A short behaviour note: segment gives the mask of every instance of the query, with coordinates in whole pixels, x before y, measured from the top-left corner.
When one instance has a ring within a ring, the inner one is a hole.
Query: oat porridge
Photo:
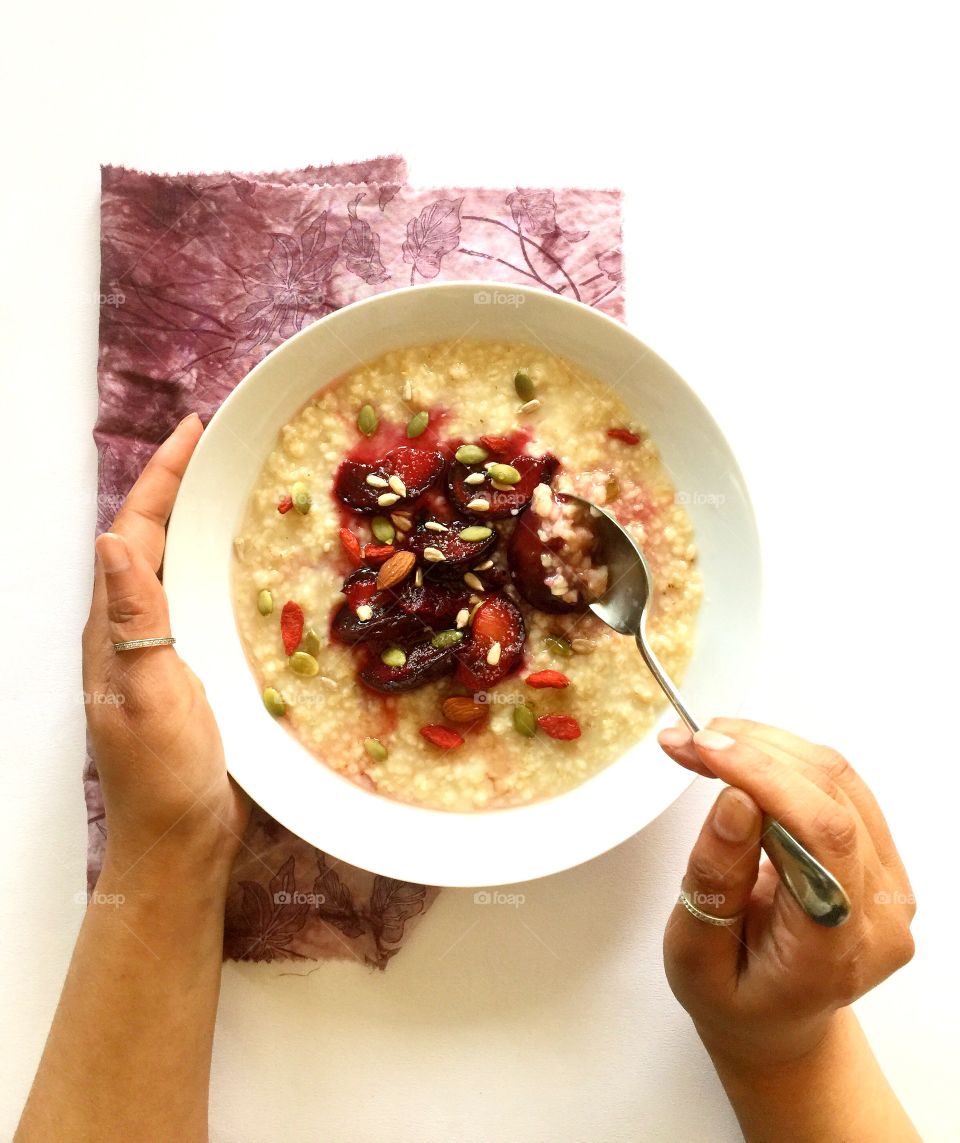
[[[691,656],[701,587],[692,527],[651,441],[612,389],[547,351],[522,344],[461,340],[395,350],[326,386],[286,425],[253,487],[235,545],[234,602],[239,632],[269,714],[278,719],[323,763],[371,791],[431,808],[458,811],[514,806],[568,791],[613,761],[652,727],[665,702],[630,638],[614,634],[586,609],[605,590],[607,575],[587,518],[563,499],[568,492],[609,508],[644,548],[656,589],[648,627],[651,646],[671,677],[680,681]]]

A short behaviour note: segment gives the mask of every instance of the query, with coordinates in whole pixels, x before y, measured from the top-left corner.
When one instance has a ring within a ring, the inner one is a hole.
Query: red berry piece
[[[396,550],[393,544],[366,544],[363,549],[363,557],[366,562],[379,566],[394,554]]]
[[[617,440],[631,446],[639,444],[642,438],[637,434],[625,428],[615,427],[607,430],[607,434],[608,438]]]
[[[288,656],[292,655],[300,643],[302,638],[304,627],[304,613],[300,605],[293,601],[287,601],[281,610],[280,623],[281,635],[285,652]]]
[[[536,689],[552,688],[561,689],[570,686],[570,679],[562,673],[557,671],[548,669],[533,673],[526,678],[526,684]]]
[[[355,566],[359,566],[361,562],[361,546],[359,540],[351,530],[344,528],[339,530],[338,534],[342,546],[349,559]]]
[[[460,734],[446,727],[439,725],[428,725],[420,729],[420,733],[425,739],[441,749],[448,750],[456,748],[464,744],[464,740]]]
[[[293,506],[293,500],[291,495],[284,495],[280,500],[278,504],[278,512],[281,514],[285,514],[290,511]]]
[[[572,740],[581,737],[581,731],[578,721],[571,716],[563,715],[546,715],[537,719],[537,724],[540,729],[551,738],[559,740]]]

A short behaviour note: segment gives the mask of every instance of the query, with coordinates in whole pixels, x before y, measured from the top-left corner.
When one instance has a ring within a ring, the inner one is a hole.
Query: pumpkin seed
[[[295,482],[291,488],[291,494],[294,508],[300,515],[306,515],[310,511],[312,504],[312,496],[306,484],[302,482]]]
[[[403,650],[398,647],[389,647],[381,653],[381,660],[386,666],[399,668],[405,665],[407,657]]]
[[[372,436],[378,427],[379,419],[372,405],[366,404],[361,409],[358,416],[357,423],[358,428],[361,433],[366,436]]]
[[[380,542],[386,544],[393,543],[396,536],[396,530],[390,520],[383,516],[374,516],[371,522],[371,530],[375,538]]]
[[[296,651],[289,657],[289,665],[292,671],[300,676],[311,677],[316,676],[319,672],[319,664],[314,656],[304,651]]]
[[[519,704],[514,707],[512,716],[514,729],[523,736],[532,737],[535,735],[537,726],[535,714],[531,708],[525,704]]]
[[[558,636],[548,636],[545,640],[545,644],[552,654],[564,657],[570,657],[573,653],[573,648],[569,641],[562,637]]]
[[[480,446],[472,444],[464,444],[459,447],[455,454],[455,459],[459,462],[465,465],[473,465],[482,464],[488,457],[488,452]]]
[[[262,697],[264,705],[268,712],[275,717],[280,717],[284,715],[287,709],[285,701],[279,691],[271,687],[267,687],[263,692]]]
[[[273,599],[272,594],[269,590],[264,589],[259,592],[257,600],[257,606],[259,613],[263,616],[269,616],[273,610]]]
[[[526,402],[534,398],[535,392],[535,386],[529,375],[522,371],[518,371],[515,376],[514,381],[515,390],[517,395],[522,402]]]
[[[429,422],[429,414],[426,410],[422,410],[410,418],[406,427],[406,436],[411,439],[419,436],[427,429]]]
[[[388,749],[380,742],[374,738],[365,738],[363,741],[363,746],[366,752],[374,761],[383,762],[388,758]]]
[[[437,633],[431,640],[431,645],[437,649],[445,649],[454,646],[463,640],[464,636],[462,632],[458,630],[449,629]]]
[[[319,654],[321,646],[321,642],[318,634],[315,629],[310,628],[306,632],[303,640],[304,648],[308,653],[316,658]]]
[[[500,484],[509,485],[516,485],[521,479],[521,475],[519,471],[511,465],[499,463],[489,468],[488,472],[491,479]]]
[[[459,538],[467,542],[481,542],[489,538],[492,534],[492,529],[484,526],[468,526],[459,533]]]

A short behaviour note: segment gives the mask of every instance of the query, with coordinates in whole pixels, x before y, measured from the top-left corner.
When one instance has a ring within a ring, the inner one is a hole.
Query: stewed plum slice
[[[475,612],[468,640],[457,648],[457,681],[472,691],[480,691],[492,687],[517,667],[521,661],[525,636],[524,621],[518,608],[502,594],[486,599]]]
[[[470,591],[465,585],[454,582],[448,583],[429,579],[418,587],[412,578],[408,578],[398,591],[398,603],[404,613],[417,619],[420,623],[429,627],[453,627],[458,612],[470,606]]]
[[[408,505],[419,497],[439,479],[446,467],[446,460],[440,452],[401,445],[389,451],[379,460],[370,462],[347,459],[340,464],[335,478],[334,491],[338,498],[350,508],[360,513],[373,513]]]
[[[496,530],[475,520],[470,521],[457,519],[442,525],[443,531],[435,527],[441,522],[433,520],[421,524],[407,537],[407,546],[427,567],[433,562],[439,571],[472,567],[487,559],[496,545],[498,537]],[[429,548],[442,554],[443,561],[429,560],[423,553]],[[434,529],[427,524],[434,524]]]
[[[397,639],[416,635],[423,629],[420,620],[404,611],[399,604],[396,590],[388,588],[383,590],[376,587],[377,573],[375,568],[362,567],[347,577],[341,589],[347,600],[336,612],[331,623],[331,638],[336,642],[352,644],[378,639]]]
[[[566,502],[545,485],[536,488],[531,504],[520,515],[508,546],[508,558],[515,586],[525,600],[539,610],[552,613],[566,613],[584,610],[592,599],[598,598],[606,590],[607,568],[592,562],[596,547],[594,534],[584,510]]]
[[[560,463],[551,453],[537,457],[521,454],[506,462],[521,475],[519,481],[511,485],[496,486],[488,472],[482,465],[466,465],[456,461],[451,465],[448,475],[448,492],[458,512],[477,520],[496,520],[515,516],[529,504],[535,488],[542,483],[549,485]],[[471,508],[469,504],[484,501],[487,508]],[[467,479],[478,475],[484,476],[482,481]]]
[[[407,659],[402,666],[387,666],[375,650],[370,656],[368,663],[360,670],[360,680],[374,691],[385,694],[403,693],[417,688],[450,672],[455,665],[454,646],[437,648],[428,640],[403,648]]]

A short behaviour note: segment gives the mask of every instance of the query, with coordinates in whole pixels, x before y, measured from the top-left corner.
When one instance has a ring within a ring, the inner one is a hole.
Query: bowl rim
[[[580,800],[585,815],[606,808],[585,795],[601,775],[628,762],[656,733],[652,731],[591,778],[561,795],[525,805],[460,814],[407,804],[358,788],[308,751],[292,734],[272,729],[276,743],[280,735],[326,777],[318,784],[328,796],[336,789],[325,778],[334,779],[344,794],[342,809],[367,820],[369,828],[383,827],[392,838],[402,837],[405,847],[387,849],[351,836],[327,809],[308,815],[304,807],[309,802],[287,789],[285,798],[275,797],[265,767],[243,763],[248,752],[244,738],[234,732],[225,703],[210,705],[223,706],[229,720],[221,726],[230,774],[269,814],[288,829],[334,857],[398,880],[439,885],[472,886],[517,883],[569,869],[613,848],[660,817],[694,781],[696,776],[679,769],[666,799],[661,798],[654,810],[619,814],[607,829],[574,831],[576,812],[559,813]],[[465,280],[403,287],[364,298],[318,319],[278,345],[242,377],[211,418],[184,477],[169,524],[164,576],[173,618],[191,614],[186,606],[190,505],[203,495],[199,474],[218,445],[220,425],[229,428],[229,420],[258,381],[303,342],[356,320],[359,312],[401,306],[412,295],[427,306],[432,296],[484,291],[518,295],[538,306],[555,306],[579,316],[574,320],[592,322],[599,334],[628,339],[640,357],[649,357],[669,374],[725,453],[751,542],[749,554],[755,586],[751,614],[744,616],[747,641],[746,668],[740,675],[733,710],[738,709],[755,668],[759,641],[762,584],[759,540],[755,512],[738,463],[723,431],[692,387],[625,325],[592,306],[533,287],[493,281]],[[420,837],[425,830],[437,845],[455,845],[459,834],[488,835],[490,844],[508,838],[516,848],[517,859],[464,860],[462,851],[447,873]],[[520,844],[524,833],[540,840],[566,826],[569,837],[546,853],[525,851]],[[267,453],[260,457],[251,478],[252,484],[266,460]],[[507,829],[478,828],[483,823],[508,823]],[[429,338],[411,337],[408,346],[428,344]],[[669,706],[657,725],[674,721]],[[184,631],[177,633],[185,651],[191,644]],[[343,372],[330,375],[311,391],[328,384]],[[252,674],[241,645],[243,671]],[[285,421],[271,427],[273,440]],[[365,359],[370,361],[387,350],[382,349]],[[356,797],[367,799],[363,808]]]

